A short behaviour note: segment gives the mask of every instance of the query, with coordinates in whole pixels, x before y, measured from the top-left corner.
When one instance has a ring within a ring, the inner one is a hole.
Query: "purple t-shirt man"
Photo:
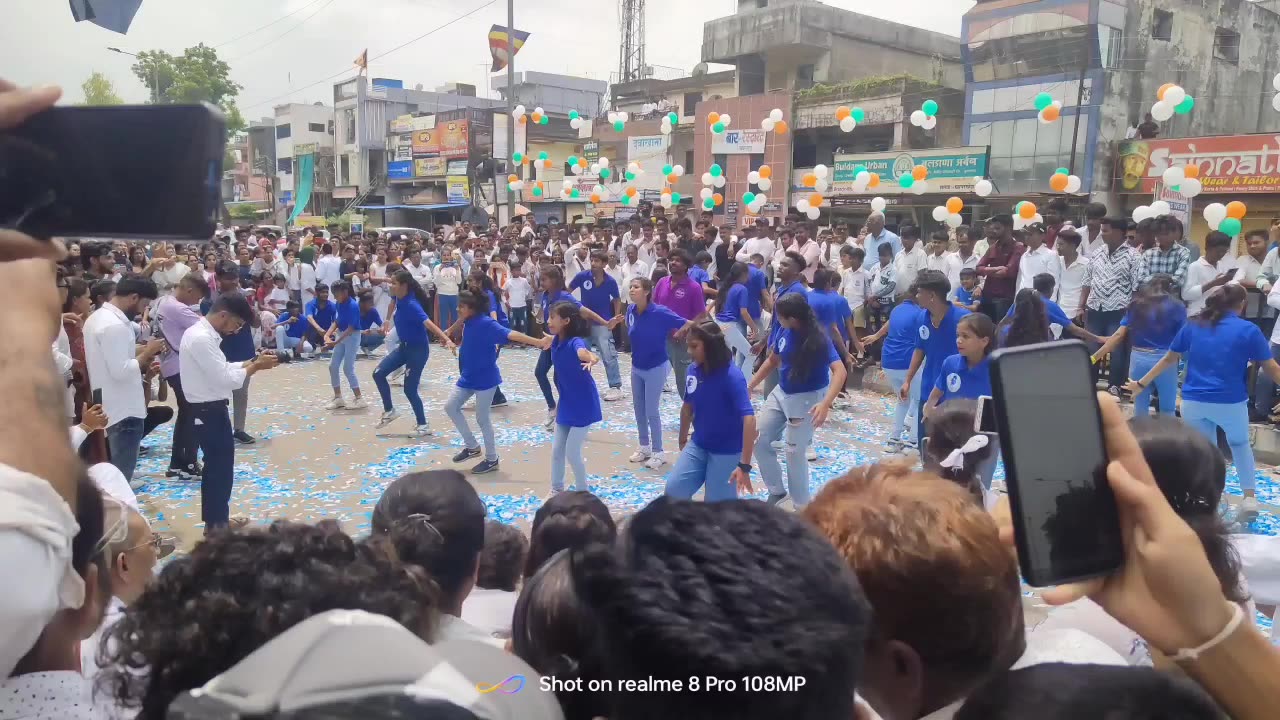
[[[669,275],[659,280],[653,291],[653,302],[665,306],[687,320],[692,320],[702,314],[706,307],[703,290],[699,283],[687,275],[682,281],[673,281],[673,277]]]
[[[180,365],[179,354],[176,349],[180,346],[185,331],[200,320],[201,316],[198,310],[183,304],[171,295],[166,295],[160,299],[157,309],[157,315],[162,337],[167,341],[172,349],[163,354],[160,359],[160,369],[162,377],[169,378],[179,374]]]

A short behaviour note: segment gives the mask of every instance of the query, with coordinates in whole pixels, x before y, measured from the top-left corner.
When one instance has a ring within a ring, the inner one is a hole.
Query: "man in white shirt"
[[[1061,261],[1057,254],[1045,245],[1045,227],[1039,223],[1032,223],[1026,226],[1025,241],[1026,250],[1022,256],[1019,265],[1017,284],[1015,292],[1034,287],[1034,279],[1037,275],[1045,273],[1052,275],[1055,279],[1055,286],[1060,285]]]
[[[153,250],[155,257],[153,261],[155,265],[150,277],[156,283],[158,294],[162,297],[172,294],[179,281],[190,272],[190,268],[176,257],[165,243],[158,243]]]
[[[982,256],[976,252],[972,236],[966,232],[957,232],[956,239],[958,251],[946,254],[952,259],[947,266],[947,275],[951,288],[949,299],[954,299],[956,289],[960,287],[960,274],[965,269],[976,269]]]
[[[1089,257],[1094,249],[1102,245],[1102,222],[1108,214],[1107,208],[1103,203],[1093,202],[1086,207],[1086,223],[1080,234],[1082,238],[1078,252],[1083,257]]]
[[[404,264],[404,268],[412,275],[415,280],[426,292],[430,293],[433,283],[433,272],[429,264],[422,259],[421,252],[415,249],[410,252]]]
[[[152,279],[130,274],[118,282],[115,295],[89,317],[84,326],[85,356],[91,387],[95,396],[95,404],[101,404],[111,423],[106,432],[112,462],[132,484],[140,442],[144,435],[146,404],[143,393],[143,373],[165,347],[164,340],[154,339],[141,348],[137,347],[133,321],[147,304],[158,297],[156,286]],[[96,403],[99,392],[102,400]]]
[[[1236,274],[1235,261],[1228,256],[1233,243],[1232,238],[1223,233],[1214,231],[1206,237],[1204,254],[1188,266],[1186,280],[1183,290],[1183,299],[1188,303],[1187,312],[1188,317],[1193,317],[1199,314],[1205,306],[1204,296],[1212,290],[1232,282]]]
[[[1079,252],[1078,248],[1083,242],[1081,235],[1074,227],[1065,226],[1059,231],[1055,246],[1060,262],[1060,279],[1055,290],[1057,302],[1068,319],[1077,320],[1082,316],[1089,295],[1091,279],[1090,260]]]
[[[321,248],[321,256],[316,263],[316,269],[317,281],[330,287],[332,292],[332,285],[341,279],[341,260],[335,253],[332,243],[325,243]]]
[[[793,244],[786,250],[792,250],[799,253],[805,259],[806,263],[803,274],[807,283],[812,284],[814,279],[814,275],[820,263],[821,257],[821,249],[819,243],[809,236],[808,230],[803,226],[796,228]]]
[[[768,234],[767,224],[757,221],[757,226],[753,237],[746,238],[736,256],[738,262],[750,263],[752,255],[758,254],[764,257],[766,266],[770,265],[775,251],[776,243]]]
[[[279,362],[274,354],[264,354],[242,363],[229,363],[221,349],[222,337],[236,334],[253,319],[253,310],[242,294],[229,294],[221,297],[214,303],[206,317],[184,333],[179,353],[181,374],[185,395],[195,418],[195,435],[205,458],[201,481],[202,515],[206,532],[230,525],[229,504],[233,481],[235,445],[229,408],[233,391],[245,385],[246,379],[259,371],[273,368]]]
[[[905,297],[910,286],[914,284],[920,271],[925,269],[926,259],[926,254],[920,244],[920,231],[917,226],[907,225],[901,228],[900,241],[903,249],[898,252],[894,260],[894,272],[897,284],[895,292],[898,301]]]

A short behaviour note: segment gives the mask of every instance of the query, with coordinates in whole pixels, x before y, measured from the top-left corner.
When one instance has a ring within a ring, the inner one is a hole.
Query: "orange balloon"
[[[521,115],[518,120],[519,124],[526,124],[528,120],[527,116]]]
[[[815,192],[810,195],[808,200],[811,207],[820,207],[822,204],[824,199],[821,194]]]
[[[952,197],[947,200],[946,205],[945,205],[949,213],[954,214],[959,214],[962,210],[964,206],[962,199],[956,197]]]
[[[1024,202],[1021,207],[1019,214],[1021,218],[1029,220],[1033,218],[1037,213],[1037,209],[1034,203],[1030,202]]]
[[[601,200],[600,196],[596,194],[592,194],[590,197],[590,201],[593,203],[597,203],[601,202]]]
[[[1066,175],[1055,173],[1050,179],[1049,184],[1051,189],[1057,192],[1062,192],[1066,190],[1068,183],[1068,176]]]
[[[851,109],[847,106],[840,106],[836,112],[836,119],[841,120],[851,115]]]
[[[544,168],[547,169],[551,169],[553,166],[553,162],[549,159],[547,159],[544,163]]]
[[[867,186],[868,188],[872,188],[877,187],[880,183],[880,177],[878,173],[872,172],[869,179]]]
[[[514,174],[510,174],[508,177],[508,181],[511,183],[517,182],[519,180],[518,176]]]
[[[1167,90],[1175,86],[1175,83],[1165,83],[1158,89],[1157,94],[1158,100],[1163,100]]]
[[[1198,178],[1200,174],[1200,170],[1198,164],[1189,164],[1184,167],[1184,174],[1186,178]]]
[[[720,113],[713,111],[708,114],[708,124],[717,124],[720,120]]]
[[[633,197],[638,193],[635,187],[628,187],[626,191],[626,195]]]
[[[806,173],[802,178],[802,186],[812,188],[816,186],[817,178],[815,174],[811,173]]]
[[[761,178],[771,178],[772,174],[771,166],[763,165],[758,169],[758,173]]]
[[[926,167],[922,165],[918,165],[913,168],[912,177],[917,181],[924,181],[928,176],[928,171]]]
[[[1042,113],[1045,120],[1051,122],[1057,121],[1060,117],[1060,110],[1055,106],[1050,105],[1043,110]]]
[[[679,177],[673,173],[667,176],[667,181],[672,184],[676,183]]]
[[[715,193],[713,196],[714,205],[718,206],[722,205],[724,201],[723,195],[719,193]]]
[[[775,125],[775,132],[780,135],[786,134],[789,129],[788,124],[784,121],[778,121]]]
[[[1238,201],[1233,201],[1227,204],[1227,215],[1229,218],[1242,219],[1245,217],[1247,210],[1245,203]]]

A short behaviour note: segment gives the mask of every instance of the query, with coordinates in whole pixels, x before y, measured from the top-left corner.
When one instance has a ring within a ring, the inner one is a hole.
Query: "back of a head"
[[[480,558],[476,584],[480,588],[513,592],[518,587],[529,548],[529,541],[521,530],[513,526],[491,519],[485,521],[484,545]]]
[[[979,465],[989,458],[993,450],[989,444],[966,453],[962,449],[975,437],[974,424],[977,408],[976,401],[964,399],[954,399],[941,404],[926,420],[927,442],[923,459],[925,470],[953,482],[966,489],[979,503],[983,502],[983,489],[978,473]]]
[[[1200,688],[1185,678],[1146,667],[1063,664],[1042,664],[998,675],[970,696],[955,716],[955,720],[1082,720],[1224,720],[1225,715]]]
[[[706,718],[787,718],[793,720],[851,717],[869,614],[857,580],[839,554],[801,518],[766,504],[747,500],[708,504],[660,497],[628,520],[615,549],[592,547],[573,560],[573,581],[601,627],[607,672],[617,689],[619,680],[680,681],[683,692],[620,692],[608,717],[613,720],[667,717],[695,720]],[[803,687],[773,688],[743,687],[744,678],[805,678]],[[737,680],[736,692],[689,686],[691,676]]]
[[[530,535],[530,546],[524,569],[524,578],[530,578],[540,566],[561,550],[583,548],[592,543],[611,545],[615,540],[617,533],[616,525],[606,505],[595,495],[586,491],[569,491],[556,494],[549,499],[535,513]]]
[[[408,474],[391,483],[380,498],[372,514],[372,527],[375,534],[386,534],[402,560],[423,567],[446,596],[451,598],[461,591],[473,577],[484,542],[485,507],[474,488],[461,473],[453,470],[436,470]]]

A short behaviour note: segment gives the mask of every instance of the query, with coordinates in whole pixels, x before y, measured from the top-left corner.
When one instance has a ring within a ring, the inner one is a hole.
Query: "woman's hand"
[[[814,429],[822,428],[829,416],[830,408],[825,402],[819,402],[809,411]]]

